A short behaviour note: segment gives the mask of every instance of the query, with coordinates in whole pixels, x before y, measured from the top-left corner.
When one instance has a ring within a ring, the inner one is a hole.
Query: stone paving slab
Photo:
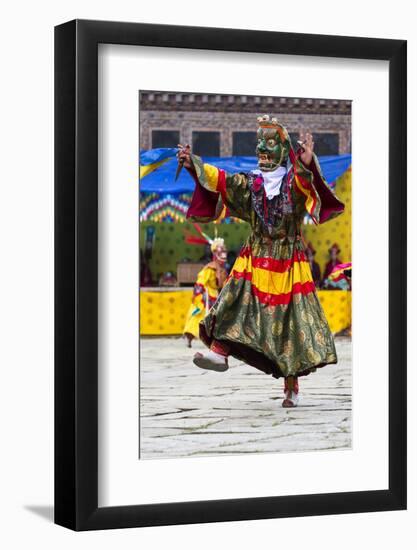
[[[351,341],[347,338],[336,338],[336,344],[339,361],[337,365],[329,365],[306,377],[300,379],[300,405],[294,409],[283,409],[281,405],[283,390],[283,381],[274,379],[233,358],[229,360],[230,369],[225,374],[201,370],[192,363],[192,356],[197,351],[206,349],[200,342],[193,342],[193,349],[186,348],[184,340],[178,337],[152,338],[141,337],[140,390],[140,455],[142,459],[251,453],[278,452],[292,452],[351,448]]]

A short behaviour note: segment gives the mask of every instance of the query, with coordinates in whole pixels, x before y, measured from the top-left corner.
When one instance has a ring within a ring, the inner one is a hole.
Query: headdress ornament
[[[257,117],[258,126],[263,129],[273,129],[277,130],[277,131],[280,136],[282,142],[290,141],[289,135],[286,129],[283,125],[279,123],[276,117],[271,117],[267,114]]]
[[[206,233],[203,232],[201,228],[197,223],[193,223],[193,225],[199,234],[200,236],[194,235],[185,230],[185,241],[190,244],[194,244],[205,245],[209,244],[212,252],[213,252],[220,246],[224,247],[225,243],[224,239],[217,237],[217,228],[215,228],[215,237],[213,238],[209,237]]]
[[[210,243],[211,251],[213,252],[219,247],[223,247],[225,246],[225,242],[223,238],[215,237]]]

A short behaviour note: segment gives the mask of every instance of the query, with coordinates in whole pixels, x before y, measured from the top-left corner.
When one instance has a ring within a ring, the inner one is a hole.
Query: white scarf
[[[280,165],[278,168],[272,171],[262,171],[258,169],[252,171],[252,173],[258,175],[262,175],[264,183],[264,187],[267,198],[270,199],[279,194],[281,189],[282,181],[287,172],[286,168]]]

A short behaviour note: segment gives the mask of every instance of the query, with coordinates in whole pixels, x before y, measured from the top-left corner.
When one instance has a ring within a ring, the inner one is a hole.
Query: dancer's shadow
[[[54,507],[51,505],[25,505],[24,508],[29,511],[41,517],[49,522],[53,522],[54,520]]]

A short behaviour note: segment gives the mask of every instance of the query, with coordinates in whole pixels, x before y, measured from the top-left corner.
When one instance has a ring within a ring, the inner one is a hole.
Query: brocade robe
[[[197,221],[210,221],[218,215],[220,199],[227,208],[229,214],[250,223],[251,232],[239,255],[223,288],[207,316],[200,323],[200,338],[209,347],[215,338],[227,347],[231,355],[276,378],[306,375],[320,367],[337,362],[334,340],[317,295],[301,234],[302,220],[308,212],[315,223],[322,223],[343,212],[344,207],[324,180],[316,156],[307,170],[292,150],[279,194],[269,200],[265,195],[262,175],[250,173],[229,174],[213,166],[203,163],[199,157],[191,156],[195,170],[192,174],[196,182],[196,187],[187,217]]]

